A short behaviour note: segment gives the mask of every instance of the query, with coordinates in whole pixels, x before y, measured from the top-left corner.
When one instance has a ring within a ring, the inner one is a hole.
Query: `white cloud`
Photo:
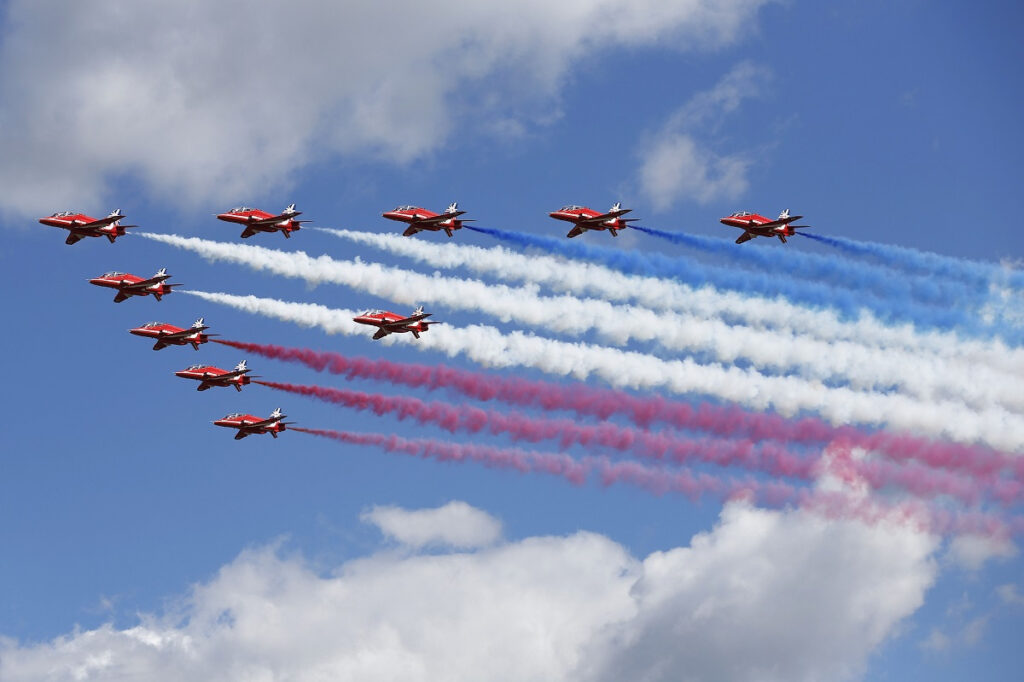
[[[300,558],[283,558],[270,549],[245,552],[170,609],[171,615],[143,617],[138,626],[121,631],[110,625],[66,635],[48,643],[22,646],[9,640],[0,643],[0,677],[8,682],[62,679],[176,679],[489,680],[810,680],[847,678],[861,670],[868,654],[917,608],[934,577],[936,540],[903,527],[827,521],[799,511],[763,511],[738,503],[727,506],[717,527],[693,538],[689,547],[657,552],[641,561],[607,538],[583,531],[566,537],[534,537],[467,552],[404,554],[386,552],[347,562],[328,574],[317,574]],[[420,517],[444,524],[442,515]]]
[[[494,130],[519,131],[557,105],[557,91],[573,64],[593,53],[625,46],[663,46],[710,49],[732,40],[766,0],[580,0],[465,3],[461,0],[335,3],[321,0],[235,4],[201,0],[73,1],[47,3],[13,0],[8,3],[0,60],[0,182],[5,188],[1,208],[25,214],[50,209],[55,205],[90,204],[105,196],[111,179],[124,174],[179,202],[236,200],[280,186],[309,161],[342,154],[406,164],[442,147],[456,128],[488,129],[497,117],[504,121]]]
[[[956,537],[950,542],[947,554],[949,559],[955,564],[964,569],[971,571],[977,571],[987,562],[992,559],[1006,559],[1014,557],[1018,552],[1017,548],[1011,538],[990,537],[977,535],[962,535]]]
[[[691,198],[703,204],[719,197],[733,198],[743,193],[748,187],[746,175],[749,164],[742,156],[721,156],[701,147],[690,134],[663,132],[643,151],[644,157],[640,172],[640,182],[643,190],[657,210],[665,210],[671,207],[681,198]]]
[[[1021,593],[1017,585],[1012,583],[997,586],[996,591],[1000,599],[1007,604],[1020,606],[1024,606],[1024,594]]]
[[[361,515],[361,520],[374,524],[387,536],[408,547],[417,548],[428,546],[447,546],[457,548],[473,548],[491,545],[501,537],[501,523],[491,515],[460,501],[453,501],[434,509],[409,510],[393,506],[375,506]]]
[[[958,627],[955,631],[948,634],[937,628],[932,628],[928,636],[918,644],[923,649],[938,652],[948,651],[955,647],[960,648],[968,648],[976,646],[984,638],[990,619],[990,615],[983,615],[974,618]]]
[[[736,109],[745,98],[757,96],[760,90],[759,84],[769,76],[765,70],[749,63],[741,63],[710,90],[696,94],[684,105],[670,116],[659,130],[647,134],[641,143],[638,153],[642,161],[638,174],[640,187],[658,211],[668,209],[681,199],[690,199],[703,203],[720,198],[735,198],[748,188],[747,173],[750,163],[745,155],[732,155],[717,153],[701,140],[708,131],[714,130],[721,118]]]

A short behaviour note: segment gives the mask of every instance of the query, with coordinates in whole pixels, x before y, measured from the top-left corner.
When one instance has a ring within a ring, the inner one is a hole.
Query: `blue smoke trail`
[[[696,288],[707,285],[720,289],[729,289],[767,297],[779,295],[795,303],[834,310],[847,320],[857,320],[862,309],[867,309],[885,323],[909,321],[920,327],[955,331],[986,339],[996,334],[1012,345],[1024,345],[1024,336],[1019,329],[985,323],[958,310],[927,307],[910,302],[892,301],[855,291],[795,280],[781,280],[767,274],[708,266],[685,259],[670,258],[662,254],[625,251],[531,234],[466,225],[466,229],[486,234],[516,245],[539,248],[568,258],[591,260],[626,273],[676,279]]]
[[[800,236],[813,239],[853,254],[873,257],[887,266],[929,276],[955,279],[977,287],[988,287],[993,284],[1010,286],[1019,289],[1024,288],[1024,272],[1006,268],[993,264],[950,257],[900,246],[857,241],[800,232]]]
[[[635,225],[633,229],[682,245],[725,257],[740,263],[759,267],[773,271],[776,277],[799,277],[843,287],[849,287],[873,292],[882,298],[924,302],[930,305],[945,306],[958,303],[970,310],[976,310],[989,301],[987,286],[978,290],[932,277],[894,277],[894,273],[887,267],[853,261],[832,255],[824,255],[784,249],[767,249],[736,245],[730,240],[671,232]]]

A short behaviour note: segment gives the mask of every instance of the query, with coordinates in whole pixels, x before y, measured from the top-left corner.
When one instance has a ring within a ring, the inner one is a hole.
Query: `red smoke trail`
[[[414,397],[384,395],[343,389],[256,380],[255,382],[274,389],[311,397],[357,410],[369,410],[378,415],[395,414],[400,420],[411,418],[420,423],[433,423],[448,431],[506,433],[516,439],[529,441],[556,440],[564,447],[572,445],[597,445],[656,459],[668,458],[680,463],[687,463],[695,459],[723,466],[740,466],[769,473],[774,476],[792,476],[808,480],[816,478],[820,472],[820,461],[796,456],[776,444],[758,445],[749,440],[695,439],[619,426],[614,424],[582,425],[567,419],[536,418],[517,413],[504,413],[467,406],[425,401]],[[833,456],[830,472],[848,481],[863,480],[874,489],[896,486],[924,499],[947,495],[969,505],[978,505],[987,494],[983,482],[933,470],[915,463],[899,465],[883,460],[855,459],[848,450],[834,449],[846,453],[844,457]],[[1007,505],[1022,499],[1018,489],[1017,494],[1007,499],[994,490],[993,497]]]
[[[582,485],[594,472],[604,485],[628,483],[657,494],[680,493],[695,501],[707,494],[718,498],[743,499],[752,503],[759,502],[777,507],[794,503],[828,518],[857,519],[870,524],[888,521],[912,524],[928,532],[982,535],[1002,539],[1009,537],[1011,530],[1005,521],[983,512],[954,512],[916,502],[887,504],[868,498],[859,498],[840,492],[827,492],[795,487],[779,482],[762,483],[755,480],[726,479],[684,471],[672,472],[630,461],[611,462],[605,458],[589,457],[579,460],[563,454],[535,452],[471,444],[458,444],[428,439],[406,439],[389,434],[362,433],[293,427],[292,430],[351,444],[375,446],[387,451],[443,461],[474,461],[493,468],[512,469],[525,473],[543,473],[563,478],[576,485]],[[1020,519],[1014,518],[1018,531],[1021,526]]]
[[[594,388],[578,383],[565,385],[551,382],[493,375],[451,368],[444,365],[426,365],[346,356],[336,353],[215,339],[210,340],[272,359],[299,363],[318,371],[325,371],[351,379],[370,379],[430,390],[446,389],[480,401],[496,400],[513,405],[551,410],[558,409],[605,419],[614,414],[623,415],[642,427],[658,422],[685,429],[708,431],[719,435],[786,442],[825,443],[840,441],[850,445],[884,453],[897,460],[917,460],[931,467],[963,471],[997,483],[1000,469],[1010,467],[1019,481],[1024,481],[1024,458],[1011,456],[984,446],[957,444],[886,432],[867,433],[850,426],[835,427],[817,418],[788,419],[774,414],[748,412],[739,408],[702,403],[698,407],[658,396],[640,397],[619,390]]]
[[[539,472],[562,477],[577,485],[584,483],[589,472],[589,466],[563,454],[537,453],[511,449],[500,449],[487,446],[454,444],[440,441],[426,440],[410,440],[391,435],[368,433],[356,433],[293,427],[292,430],[353,444],[377,446],[387,451],[447,461],[476,461],[495,468],[511,468],[523,472]]]
[[[595,425],[582,425],[568,419],[535,418],[519,413],[505,413],[464,405],[452,405],[440,402],[427,402],[415,397],[391,396],[334,388],[257,380],[253,382],[275,389],[311,397],[358,410],[369,410],[378,415],[393,414],[400,420],[411,418],[420,423],[433,423],[450,432],[462,431],[475,434],[484,431],[494,434],[505,433],[517,440],[532,442],[555,439],[563,448],[577,444],[583,446],[596,445],[660,460],[667,458],[680,463],[698,460],[724,466],[740,466],[766,472],[775,476],[789,476],[810,479],[814,474],[816,460],[796,456],[777,444],[770,443],[759,445],[750,440],[692,439],[606,423]]]

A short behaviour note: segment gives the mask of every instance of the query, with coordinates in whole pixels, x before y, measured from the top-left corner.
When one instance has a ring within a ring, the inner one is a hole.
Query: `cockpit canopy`
[[[185,371],[196,371],[210,368],[211,366],[207,364],[195,364],[187,367]]]
[[[114,271],[109,271],[100,276],[103,278],[112,278],[124,276],[126,273]]]
[[[256,210],[250,207],[241,206],[230,209],[229,213],[233,214],[246,213]]]
[[[223,418],[227,420],[239,419],[247,415],[240,413],[232,413]]]
[[[156,321],[147,322],[147,323],[143,325],[142,324],[142,328],[153,328],[167,325],[167,323]]]
[[[394,211],[411,211],[416,209],[418,207],[411,205],[402,205],[404,206],[399,206],[394,209]]]
[[[385,311],[378,309],[368,309],[360,312],[360,316],[365,316],[384,315]]]
[[[732,217],[746,217],[752,215],[753,215],[753,213],[745,211],[741,211],[733,213],[729,216]]]
[[[585,208],[584,207],[576,205],[566,205],[561,208],[560,211],[570,211],[579,210],[583,208]]]
[[[75,215],[75,213],[71,211],[61,211],[63,212],[58,212],[51,215],[50,217],[58,218],[69,217]]]

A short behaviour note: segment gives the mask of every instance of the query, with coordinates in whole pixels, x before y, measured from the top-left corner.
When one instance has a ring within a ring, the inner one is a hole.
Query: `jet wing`
[[[754,238],[753,234],[746,231],[738,237],[735,242],[737,244],[741,244]]]
[[[270,426],[282,420],[279,416],[276,418],[270,418],[266,419],[239,427],[238,428],[247,430],[251,432],[257,432],[264,427]]]
[[[436,216],[428,217],[424,217],[414,216],[414,223],[423,224],[436,224],[445,222],[458,217],[466,213],[466,211],[456,211],[452,213],[444,213]],[[468,220],[464,222],[472,222]]]
[[[398,320],[382,323],[381,328],[388,328],[401,327],[424,319],[432,315],[432,313],[419,313],[421,314],[414,315]]]
[[[95,229],[105,227],[121,220],[125,217],[121,215],[111,216],[87,222],[80,222],[76,221],[72,224],[76,227],[82,227],[90,229]]]
[[[76,243],[85,237],[84,235],[71,231],[67,237],[65,242],[68,246]]]
[[[125,301],[131,295],[123,291],[119,291],[113,300],[115,303],[119,303]]]
[[[250,432],[243,430],[240,428],[234,437],[235,440],[240,440],[250,435]]]
[[[772,229],[787,225],[800,219],[804,216],[790,216],[786,218],[765,223],[756,226],[763,229]]]
[[[630,212],[633,209],[624,209],[607,213],[592,217],[586,218],[576,221],[579,224],[594,224],[617,218]]]
[[[282,214],[275,216],[254,220],[250,220],[247,224],[251,226],[267,226],[286,221],[302,214],[299,210],[295,212],[288,214]],[[305,223],[309,221],[301,221]]]
[[[134,283],[122,285],[119,287],[123,290],[140,290],[165,281],[171,277],[168,275],[162,275],[158,277],[154,277]],[[168,285],[172,287],[176,285]]]
[[[192,327],[176,332],[171,332],[163,334],[160,338],[161,340],[182,339],[197,333],[203,332],[210,327],[204,326],[202,327]]]
[[[241,371],[235,370],[218,375],[205,378],[204,381],[224,381],[236,378],[245,374],[250,370],[246,369]]]
[[[567,237],[572,238],[576,237],[582,234],[585,230],[585,228],[579,225],[577,225],[570,230],[567,234]]]

